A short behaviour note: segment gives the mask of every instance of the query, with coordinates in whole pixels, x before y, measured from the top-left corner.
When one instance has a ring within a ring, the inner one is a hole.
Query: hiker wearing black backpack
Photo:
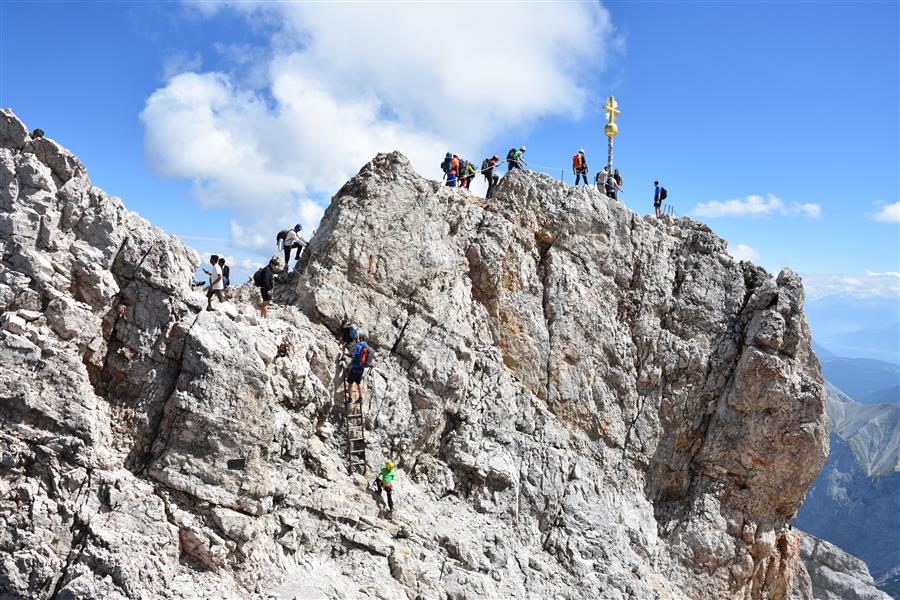
[[[662,201],[667,198],[667,192],[665,188],[660,186],[658,181],[654,181],[654,206],[656,218],[660,218],[661,212]]]
[[[468,190],[472,179],[477,172],[473,164],[467,160],[461,160],[460,175],[460,182],[459,186]]]
[[[230,267],[226,263],[225,258],[220,257],[218,263],[222,271],[222,275],[224,286],[227,289],[230,285]]]
[[[583,148],[573,155],[573,173],[575,176],[575,185],[577,186],[583,177],[584,186],[588,184],[588,175],[589,169]]]
[[[524,160],[523,156],[527,148],[523,145],[517,151],[515,148],[511,148],[507,154],[508,172],[510,172],[515,169],[522,170],[523,166],[527,164]]]
[[[496,154],[491,157],[484,159],[481,166],[481,171],[487,181],[488,187],[484,198],[490,198],[494,187],[499,181],[499,176],[494,174],[493,171],[494,167],[498,164],[499,158]]]
[[[351,354],[351,365],[346,379],[347,385],[347,396],[348,400],[352,399],[352,388],[356,384],[358,398],[361,403],[363,399],[363,389],[361,383],[365,369],[370,366],[372,353],[367,342],[367,337],[365,333],[358,332],[355,346]]]
[[[257,270],[253,277],[254,285],[259,288],[262,302],[261,303],[260,312],[262,318],[267,318],[268,314],[268,307],[271,301],[272,295],[272,290],[274,286],[274,268],[277,258],[273,257],[266,266]]]

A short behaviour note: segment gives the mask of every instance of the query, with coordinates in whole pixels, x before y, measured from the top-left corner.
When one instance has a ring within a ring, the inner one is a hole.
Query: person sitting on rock
[[[224,284],[222,271],[219,265],[219,257],[213,254],[210,259],[210,263],[212,267],[211,271],[204,270],[209,276],[209,285],[207,291],[208,304],[205,310],[213,311],[212,304],[212,297],[216,296],[220,303],[224,302]]]
[[[365,369],[369,366],[371,351],[368,345],[366,333],[361,332],[357,332],[356,344],[350,355],[351,359],[351,365],[347,377],[347,396],[348,400],[352,399],[352,393],[354,384],[357,390],[357,397],[361,403],[363,399],[363,389],[361,383]]]
[[[393,511],[392,485],[395,475],[395,466],[392,460],[387,460],[385,464],[381,465],[378,475],[372,485],[380,496],[383,490],[386,494],[389,513]]]

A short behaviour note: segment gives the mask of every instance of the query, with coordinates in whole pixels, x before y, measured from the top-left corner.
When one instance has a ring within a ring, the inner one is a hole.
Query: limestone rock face
[[[504,178],[492,199],[484,200],[421,178],[398,153],[378,155],[336,194],[297,271],[277,285],[269,319],[259,319],[253,286],[233,287],[215,312],[201,311],[206,299],[188,285],[200,261],[194,251],[141,219],[90,183],[79,160],[49,139],[35,143],[11,111],[0,118],[0,495],[0,595],[43,598],[321,597],[444,598],[504,597],[691,598],[812,598],[798,534],[786,527],[828,454],[823,385],[802,310],[802,282],[788,269],[773,278],[760,268],[730,259],[724,242],[703,225],[687,220],[643,218],[592,189],[569,187],[537,174],[520,171]],[[335,334],[342,315],[349,314],[369,333],[376,360],[365,381],[368,479],[388,456],[399,465],[391,519],[360,475],[347,475],[343,393],[344,368]]]
[[[848,554],[828,542],[814,538],[801,532],[801,555],[811,577],[816,600],[891,600],[889,595],[877,589],[866,565],[863,561]]]

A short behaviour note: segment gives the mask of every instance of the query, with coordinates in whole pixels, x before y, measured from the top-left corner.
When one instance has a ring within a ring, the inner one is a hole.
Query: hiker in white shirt
[[[284,272],[289,272],[289,264],[291,249],[296,248],[295,261],[299,261],[301,253],[306,245],[301,236],[302,227],[299,223],[295,225],[293,229],[289,230],[284,238],[283,247],[285,262]]]
[[[220,258],[216,255],[212,255],[210,261],[212,268],[210,271],[204,270],[209,276],[209,285],[207,291],[208,304],[206,310],[210,311],[214,310],[212,307],[212,297],[216,296],[221,304],[224,300],[224,282],[222,270],[218,263]]]

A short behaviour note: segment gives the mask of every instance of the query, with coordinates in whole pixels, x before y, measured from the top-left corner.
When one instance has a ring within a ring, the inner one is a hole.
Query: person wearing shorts
[[[263,268],[262,275],[262,281],[259,287],[262,301],[260,311],[262,318],[267,318],[268,314],[268,307],[272,298],[272,292],[274,285],[274,279],[273,264],[275,260],[274,258]]]
[[[364,372],[368,362],[370,350],[367,343],[367,339],[364,333],[358,332],[356,343],[350,356],[352,360],[349,372],[346,379],[347,385],[347,396],[348,400],[352,399],[352,390],[354,385],[356,386],[359,400],[362,401],[363,397],[363,391],[361,383]]]
[[[210,261],[212,267],[212,271],[206,271],[209,275],[209,285],[207,291],[208,304],[206,308],[207,311],[213,311],[212,304],[212,300],[213,296],[217,297],[220,303],[224,302],[224,282],[222,269],[219,264],[219,257],[216,255],[212,255]]]

